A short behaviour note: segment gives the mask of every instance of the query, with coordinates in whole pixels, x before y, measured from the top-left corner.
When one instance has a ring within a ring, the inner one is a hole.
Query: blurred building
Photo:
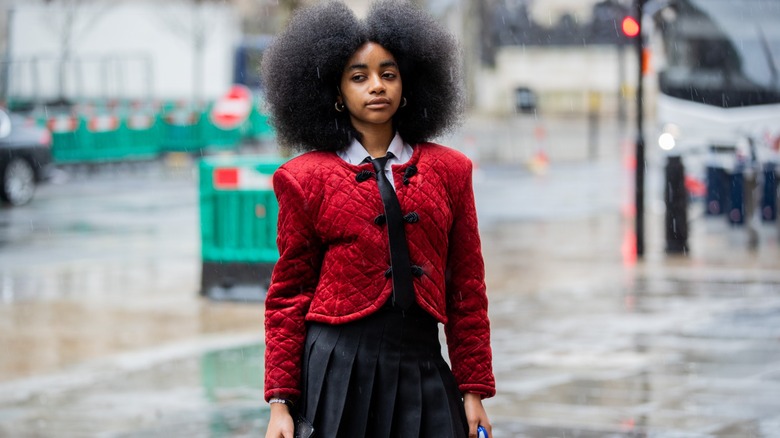
[[[7,45],[4,70],[9,98],[26,99],[43,102],[89,99],[175,99],[198,100],[211,99],[224,93],[232,82],[232,62],[233,52],[242,35],[239,17],[235,8],[225,2],[137,1],[63,1],[16,1],[7,3],[5,16],[9,22],[5,30]]]
[[[129,96],[163,99],[210,99],[223,92],[233,80],[234,50],[248,36],[273,35],[284,27],[295,9],[321,0],[5,0],[2,4],[0,42],[4,61],[0,76],[0,91],[45,98],[80,95],[112,97]],[[516,89],[529,88],[538,95],[539,109],[547,113],[584,113],[598,100],[602,111],[615,112],[632,91],[636,75],[633,51],[622,49],[626,42],[619,39],[619,8],[627,6],[629,0],[413,0],[433,13],[459,39],[463,48],[463,64],[472,110],[493,114],[511,114],[515,109]],[[344,0],[359,16],[366,14],[370,0]]]
[[[631,41],[620,30],[622,18],[630,11],[630,2],[626,0],[608,0],[574,1],[492,0],[485,3],[482,12],[482,24],[480,46],[480,66],[473,81],[479,92],[474,94],[472,107],[479,111],[494,114],[512,114],[516,109],[517,89],[531,89],[538,97],[538,110],[544,114],[582,114],[594,111],[611,114],[623,114],[635,87],[637,72],[637,62]]]

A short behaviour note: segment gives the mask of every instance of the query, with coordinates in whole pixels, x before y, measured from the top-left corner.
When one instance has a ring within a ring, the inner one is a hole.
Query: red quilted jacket
[[[280,255],[265,302],[266,356],[265,398],[281,397],[295,400],[300,396],[299,381],[306,320],[339,324],[359,319],[379,309],[392,293],[392,279],[385,275],[390,265],[387,231],[382,220],[383,206],[371,164],[351,165],[332,152],[309,152],[287,162],[273,175],[273,185],[279,203],[278,246]],[[495,394],[484,271],[472,186],[472,163],[466,156],[450,148],[430,143],[414,145],[410,161],[392,167],[397,196],[406,219],[405,229],[412,263],[422,268],[415,273],[414,282],[417,304],[445,325],[450,362],[461,391],[477,393],[489,398]]]

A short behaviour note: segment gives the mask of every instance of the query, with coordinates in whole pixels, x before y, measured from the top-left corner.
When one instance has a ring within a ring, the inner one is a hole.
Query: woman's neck
[[[390,129],[372,129],[360,131],[361,137],[361,144],[371,156],[373,158],[382,157],[386,155],[390,144],[394,137],[395,133],[393,129],[389,128]]]

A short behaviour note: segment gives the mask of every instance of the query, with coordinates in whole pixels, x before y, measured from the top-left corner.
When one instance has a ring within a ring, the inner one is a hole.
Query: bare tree
[[[192,91],[191,98],[196,104],[202,101],[204,81],[203,82],[204,54],[208,39],[209,28],[204,4],[208,2],[202,0],[186,0],[167,5],[167,10],[156,16],[163,20],[163,26],[189,44],[192,50]],[[184,5],[189,12],[188,16],[182,16],[179,12]]]
[[[192,101],[198,104],[202,103],[204,83],[204,57],[210,34],[214,30],[213,21],[209,15],[209,9],[215,5],[227,3],[220,0],[184,0],[175,2],[168,2],[159,5],[164,11],[156,16],[163,21],[163,26],[188,43],[192,49]],[[178,13],[182,10],[181,5],[189,12],[185,17]]]
[[[46,0],[43,19],[46,24],[45,28],[54,33],[59,43],[57,84],[58,88],[58,103],[63,104],[67,103],[66,90],[67,75],[66,70],[67,66],[72,60],[73,48],[75,43],[80,39],[86,37],[91,29],[101,16],[114,6],[114,2],[97,2],[93,0]]]

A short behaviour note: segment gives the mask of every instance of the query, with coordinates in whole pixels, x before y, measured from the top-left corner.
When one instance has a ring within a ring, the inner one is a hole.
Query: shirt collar
[[[388,148],[388,152],[390,152],[397,158],[399,162],[403,162],[407,161],[409,157],[405,155],[405,144],[398,133],[396,133]]]
[[[369,154],[358,140],[353,139],[349,146],[345,149],[338,151],[338,155],[345,161],[351,164],[359,165]],[[396,132],[388,148],[388,152],[392,152],[398,163],[403,163],[409,160],[412,154],[412,150],[410,146],[404,142],[398,133]]]

